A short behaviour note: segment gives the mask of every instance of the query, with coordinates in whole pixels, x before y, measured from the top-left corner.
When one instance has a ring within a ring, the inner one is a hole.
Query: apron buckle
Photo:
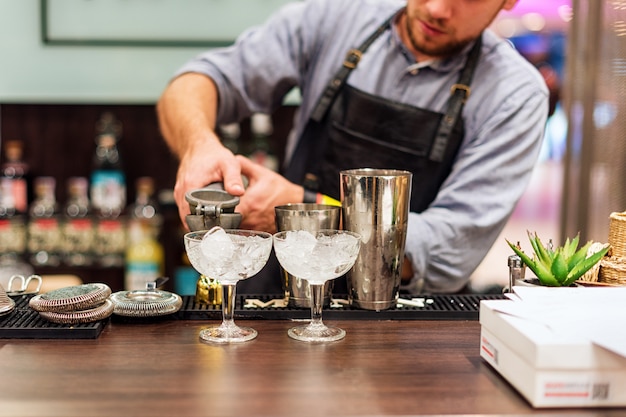
[[[465,93],[465,98],[463,99],[463,103],[465,103],[469,97],[471,92],[471,88],[469,86],[461,84],[453,84],[451,88],[451,94],[453,94],[458,90],[463,90]]]
[[[347,54],[345,59],[343,63],[343,66],[347,68],[352,69],[356,68],[356,67],[362,56],[362,51],[361,51],[357,49],[351,49]]]

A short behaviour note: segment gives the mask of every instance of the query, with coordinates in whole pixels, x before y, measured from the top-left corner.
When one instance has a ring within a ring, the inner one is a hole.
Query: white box
[[[480,310],[481,336],[480,345],[480,355],[530,402],[534,407],[599,407],[626,406],[626,358],[591,342],[583,336],[563,335],[553,331],[544,324],[498,312],[498,303],[510,303],[515,301],[503,300],[481,301]]]

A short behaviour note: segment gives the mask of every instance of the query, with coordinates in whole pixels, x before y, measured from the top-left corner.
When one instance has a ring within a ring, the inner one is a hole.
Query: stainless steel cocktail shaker
[[[343,228],[360,234],[362,238],[361,250],[353,268],[347,274],[349,297],[351,304],[360,308],[379,311],[395,306],[399,291],[406,239],[412,179],[412,174],[406,171],[387,169],[355,169],[340,172]]]

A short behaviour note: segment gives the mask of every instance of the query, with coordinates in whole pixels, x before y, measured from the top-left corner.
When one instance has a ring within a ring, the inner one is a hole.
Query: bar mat
[[[434,295],[412,298],[401,298],[396,307],[382,311],[364,310],[350,306],[346,298],[333,299],[330,305],[324,308],[323,318],[330,320],[473,320],[479,320],[479,305],[481,300],[489,300],[504,299],[505,295],[497,294],[459,294],[455,295]],[[244,319],[310,319],[310,309],[285,306],[284,302],[279,296],[261,295],[257,296],[245,294],[236,297],[234,317]],[[177,319],[190,320],[221,319],[222,315],[221,306],[212,306],[195,303],[195,296],[183,296],[183,303],[181,309],[174,315]]]
[[[25,339],[96,339],[100,334],[106,325],[108,319],[90,323],[72,324],[74,325],[53,323],[41,317],[38,312],[29,307],[28,301],[33,295],[22,295],[17,297],[11,297],[15,302],[15,308],[10,314],[0,317],[0,338]]]

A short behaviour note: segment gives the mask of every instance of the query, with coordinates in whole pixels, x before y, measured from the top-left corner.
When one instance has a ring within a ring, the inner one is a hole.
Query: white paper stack
[[[481,302],[480,309],[481,336],[480,347],[480,356],[495,369],[535,407],[595,407],[626,406],[626,288],[585,288],[515,287],[510,300],[486,300]]]

